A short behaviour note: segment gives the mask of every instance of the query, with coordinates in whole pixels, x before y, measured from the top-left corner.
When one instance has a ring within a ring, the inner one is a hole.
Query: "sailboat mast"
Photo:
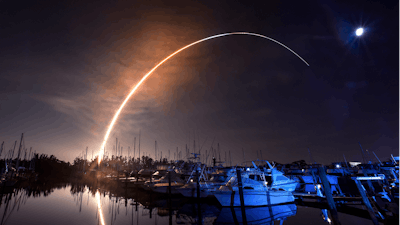
[[[232,162],[231,153],[229,149],[229,154],[230,162],[230,166],[232,166]]]
[[[221,162],[221,156],[220,151],[219,142],[217,146],[218,150],[219,158],[219,162]]]
[[[245,153],[243,148],[242,147],[243,157],[245,164],[245,168],[247,164],[245,158]]]
[[[136,137],[134,137],[134,150],[133,159],[133,163],[135,161],[135,157],[136,145]]]
[[[139,149],[139,165],[140,163],[140,142],[141,132],[139,129],[139,147],[138,145]]]
[[[0,150],[0,157],[3,150],[4,142],[3,140]]]
[[[20,144],[18,152],[17,159],[16,168],[18,172],[19,163],[19,160],[22,146],[23,138],[23,132],[21,136]]]

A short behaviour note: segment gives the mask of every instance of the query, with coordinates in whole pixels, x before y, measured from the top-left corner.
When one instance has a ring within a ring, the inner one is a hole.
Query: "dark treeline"
[[[40,154],[42,155],[35,154],[33,159],[34,161],[35,168],[35,172],[38,176],[39,179],[48,178],[60,180],[63,179],[70,177],[73,174],[74,170],[73,166],[69,163],[62,161],[58,159],[53,155],[49,156],[45,154]]]
[[[15,170],[16,164],[19,164],[19,174],[23,171],[28,174],[30,173],[35,176],[40,180],[66,181],[70,178],[78,175],[87,173],[91,171],[100,169],[105,172],[122,171],[128,171],[139,170],[142,168],[150,168],[160,164],[164,164],[173,163],[164,158],[160,161],[154,160],[147,156],[142,156],[139,161],[139,158],[135,159],[119,156],[118,157],[112,156],[111,158],[105,157],[98,165],[98,158],[91,160],[91,161],[76,157],[72,164],[58,159],[54,155],[40,154],[34,154],[32,160],[23,160],[19,162],[15,159],[10,161],[0,160],[0,170],[5,171],[8,164],[8,171]]]

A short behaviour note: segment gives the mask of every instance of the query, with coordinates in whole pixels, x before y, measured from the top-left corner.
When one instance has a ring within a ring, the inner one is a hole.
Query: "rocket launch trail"
[[[310,65],[306,61],[290,48],[278,41],[269,37],[260,34],[247,32],[232,32],[228,33],[224,33],[211,36],[194,42],[185,46],[174,52],[164,59],[154,67],[135,85],[131,91],[127,96],[115,114],[108,128],[103,140],[101,147],[99,151],[98,163],[100,163],[102,158],[104,154],[104,149],[110,134],[122,110],[131,97],[142,83],[160,66],[165,62],[180,52],[192,46],[202,42],[216,38],[233,35],[247,35],[260,37],[274,42],[280,45],[288,50],[294,54],[308,66]]]

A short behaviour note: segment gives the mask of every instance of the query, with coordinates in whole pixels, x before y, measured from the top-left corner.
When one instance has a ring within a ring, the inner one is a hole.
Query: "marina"
[[[388,160],[377,163],[333,163],[329,165],[309,164],[296,162],[284,165],[274,162],[259,160],[251,161],[249,166],[237,166],[225,167],[214,160],[213,165],[206,165],[196,156],[183,161],[154,160],[145,156],[139,161],[118,156],[106,157],[99,164],[96,158],[91,161],[78,157],[73,165],[67,164],[51,156],[34,154],[32,158],[5,159],[0,187],[1,195],[2,224],[15,224],[19,220],[11,215],[19,213],[19,208],[23,212],[26,202],[43,201],[42,208],[52,204],[43,202],[59,200],[59,208],[63,199],[74,198],[75,206],[79,206],[79,213],[89,210],[85,215],[66,219],[70,223],[79,218],[80,222],[97,220],[101,224],[120,224],[115,218],[120,217],[127,221],[128,210],[130,214],[130,224],[140,224],[139,220],[146,220],[145,224],[154,219],[154,224],[272,224],[277,221],[281,224],[291,224],[289,219],[300,216],[298,212],[311,209],[320,211],[318,220],[334,224],[350,224],[349,221],[367,221],[367,224],[399,224],[399,157],[391,155]],[[43,209],[38,213],[52,214],[50,209]],[[71,204],[69,211],[76,210]],[[142,215],[136,214],[141,209]]]
[[[334,1],[220,1],[210,0],[92,1],[1,1],[0,112],[0,225],[96,225],[203,225],[329,225],[399,225],[399,97],[399,1],[366,1],[356,0]]]

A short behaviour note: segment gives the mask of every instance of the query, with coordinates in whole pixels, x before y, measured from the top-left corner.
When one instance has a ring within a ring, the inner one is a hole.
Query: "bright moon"
[[[363,33],[363,28],[358,28],[356,31],[356,35],[359,36],[361,36]]]

